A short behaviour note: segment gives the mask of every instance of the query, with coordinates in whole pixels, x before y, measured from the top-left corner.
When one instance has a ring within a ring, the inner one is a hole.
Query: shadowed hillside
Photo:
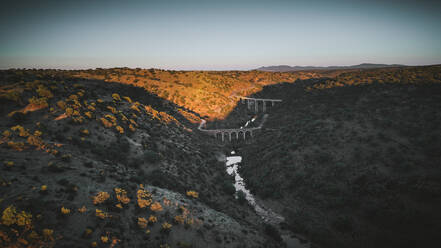
[[[439,247],[441,240],[438,233],[441,228],[441,128],[441,66],[399,69],[383,69],[343,73],[332,79],[297,80],[294,84],[270,85],[254,96],[282,98],[285,102],[272,110],[264,129],[252,144],[242,147],[239,152],[245,157],[241,172],[250,188],[270,206],[286,217],[288,227],[302,234],[323,247]]]

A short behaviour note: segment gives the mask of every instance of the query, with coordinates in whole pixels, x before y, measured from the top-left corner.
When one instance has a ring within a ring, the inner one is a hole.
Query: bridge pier
[[[258,100],[254,100],[255,106],[255,113],[258,113]]]

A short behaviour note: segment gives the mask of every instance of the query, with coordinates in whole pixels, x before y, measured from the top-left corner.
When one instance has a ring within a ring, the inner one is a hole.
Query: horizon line
[[[394,63],[390,64],[382,63],[358,63],[360,64],[340,65],[328,65],[324,66],[308,65],[288,65],[284,64],[274,65],[265,65],[249,69],[240,69],[236,68],[226,69],[199,69],[195,68],[189,69],[174,69],[170,68],[150,67],[151,68],[143,67],[119,66],[98,67],[82,68],[69,67],[65,68],[47,67],[42,68],[30,67],[18,67],[0,68],[1,71],[8,70],[49,70],[72,71],[87,70],[110,69],[138,69],[147,70],[152,69],[156,70],[173,71],[253,71],[261,69],[259,68],[272,67],[285,66],[294,67],[315,67],[318,69],[328,69],[333,70],[332,66],[333,67],[342,67],[341,69],[345,69],[344,67],[349,67],[363,65],[383,65],[391,67],[413,67],[436,66],[441,65],[441,63],[429,64],[418,64],[414,65],[404,64],[398,64]],[[378,67],[376,68],[372,68],[370,69],[385,68],[383,67]],[[295,72],[293,71],[286,71],[289,72]],[[303,70],[308,70],[307,68]]]

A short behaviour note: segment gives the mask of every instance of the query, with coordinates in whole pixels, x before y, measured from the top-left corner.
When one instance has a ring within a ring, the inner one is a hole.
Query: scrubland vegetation
[[[256,96],[281,97],[285,103],[272,111],[263,131],[252,144],[243,147],[241,151],[244,157],[241,173],[250,189],[287,218],[286,228],[290,228],[323,247],[439,247],[441,240],[438,233],[441,228],[441,128],[441,66],[383,69],[345,72],[336,77],[298,81],[294,84],[285,84],[266,87]]]
[[[233,179],[226,174],[224,162],[216,160],[216,152],[225,152],[231,149],[198,132],[196,127],[202,118],[235,125],[240,121],[236,96],[252,95],[268,98],[283,98],[283,103],[270,110],[270,116],[255,140],[245,146],[234,144],[243,157],[242,175],[253,192],[274,210],[287,218],[282,228],[290,228],[321,247],[435,247],[441,225],[440,207],[441,101],[441,67],[433,66],[363,70],[310,71],[283,73],[248,71],[209,72],[205,71],[172,71],[119,68],[73,71],[51,70],[0,70],[0,247],[135,247],[147,245],[154,247],[282,247],[281,239],[273,226],[265,225],[245,200],[242,192],[236,200]]]
[[[152,247],[171,247],[244,246],[276,247],[269,236],[262,236],[263,228],[258,225],[258,218],[249,206],[239,206],[232,193],[224,190],[223,183],[232,181],[225,172],[223,163],[214,158],[213,151],[223,149],[192,129],[196,126],[186,117],[199,118],[198,114],[194,113],[131,85],[78,78],[70,76],[71,72],[50,70],[9,70],[0,72],[0,113],[2,117],[0,123],[0,247],[136,247],[148,244]]]

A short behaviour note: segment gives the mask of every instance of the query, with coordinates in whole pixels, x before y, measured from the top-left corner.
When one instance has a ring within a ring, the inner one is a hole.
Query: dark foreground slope
[[[419,74],[409,77],[402,73],[403,80],[393,83],[372,79],[369,84],[362,81],[363,74],[382,73],[377,71],[346,74],[341,79],[298,81],[293,84],[276,85],[264,88],[257,96],[283,98],[284,102],[272,111],[264,129],[252,144],[242,147],[241,153],[245,158],[240,172],[254,193],[265,199],[266,204],[285,216],[290,228],[309,237],[311,241],[326,247],[441,247],[441,71],[440,67],[420,69],[427,73],[426,82]]]
[[[52,71],[9,71],[0,71],[0,162],[0,247],[269,247],[278,247],[277,243],[263,233],[259,219],[249,206],[238,204],[233,195],[231,182],[224,170],[224,163],[216,161],[215,152],[220,149],[217,145],[211,144],[198,134],[194,126],[181,116],[176,106],[133,86],[76,78],[59,77],[59,73]]]

